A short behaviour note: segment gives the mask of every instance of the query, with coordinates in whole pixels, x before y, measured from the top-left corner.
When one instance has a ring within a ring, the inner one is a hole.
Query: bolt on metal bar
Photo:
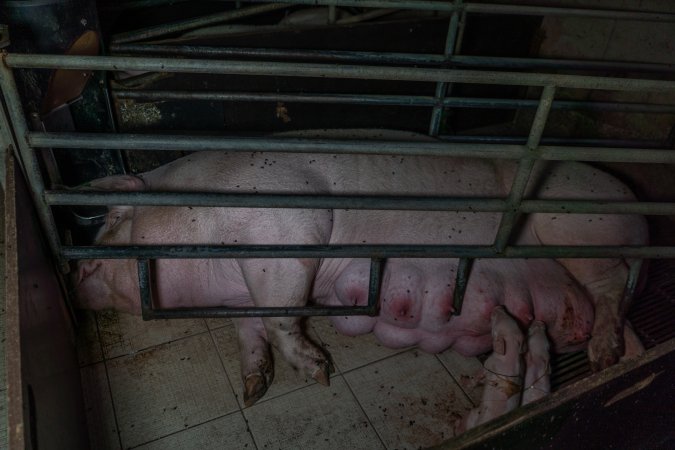
[[[520,216],[520,204],[522,200],[533,168],[538,156],[536,151],[542,136],[555,94],[555,86],[546,86],[543,90],[541,95],[540,104],[536,112],[526,145],[530,154],[524,157],[520,160],[507,202],[510,209],[503,213],[497,234],[494,243],[495,247],[498,251],[502,251],[507,245],[515,226],[517,220]]]
[[[116,34],[112,36],[111,42],[116,44],[131,42],[168,35],[218,23],[244,18],[264,13],[281,9],[287,9],[289,5],[281,3],[272,3],[263,5],[254,6],[242,9],[236,9],[194,18],[182,21]]]
[[[379,295],[381,260],[372,260],[369,290],[368,306],[312,306],[290,307],[238,307],[234,308],[218,307],[175,308],[171,309],[154,308],[152,298],[152,281],[149,260],[142,258],[137,260],[139,286],[140,292],[142,316],[143,320],[149,320],[179,318],[227,318],[260,317],[301,316],[323,316],[376,315]]]
[[[554,85],[561,88],[600,89],[615,90],[641,90],[655,92],[669,92],[675,90],[675,81],[650,80],[540,73],[496,72],[426,68],[346,65],[309,63],[292,63],[268,61],[232,61],[193,59],[58,55],[34,54],[7,54],[4,61],[11,67],[20,68],[68,69],[73,70],[128,70],[166,72],[257,75],[370,79],[433,82],[491,84],[530,86],[542,86]]]
[[[164,206],[227,207],[328,209],[352,209],[436,211],[503,212],[509,208],[504,198],[470,198],[403,196],[369,196],[282,194],[239,194],[204,192],[187,192],[71,191],[47,190],[44,195],[46,203],[53,206],[97,205]],[[520,210],[523,213],[600,214],[675,215],[675,202],[603,201],[569,200],[522,200]]]
[[[43,196],[45,188],[36,155],[26,140],[28,129],[25,117],[12,71],[8,66],[0,62],[0,86],[10,120],[15,133],[21,162],[25,172],[36,211],[47,239],[49,247],[63,273],[67,273],[69,269],[68,262],[60,254],[60,240],[57,228],[49,207],[45,202]]]
[[[543,58],[526,58],[462,55],[446,56],[435,54],[331,50],[289,49],[261,48],[216,47],[181,45],[129,44],[112,44],[110,52],[131,55],[138,54],[146,56],[184,56],[194,58],[207,57],[229,58],[227,57],[268,58],[285,60],[294,59],[320,61],[338,63],[376,63],[450,66],[455,68],[468,67],[515,69],[548,69],[616,71],[663,73],[674,73],[675,69],[669,64],[614,61],[597,61]],[[456,49],[460,48],[463,34],[464,20],[460,18],[457,34]]]
[[[470,273],[474,260],[470,258],[460,258],[457,269],[455,287],[453,294],[453,315],[459,316],[461,313],[464,297],[468,283]]]
[[[133,259],[144,258],[159,259],[242,258],[429,258],[494,258],[498,259],[553,258],[675,258],[675,246],[508,246],[500,253],[491,245],[397,245],[335,244],[337,245],[166,245],[144,246],[137,245],[119,246],[63,246],[62,255],[69,260],[82,259]]]
[[[429,135],[434,136],[438,135],[443,112],[443,101],[445,97],[451,90],[451,84],[440,82],[436,84],[435,99],[436,105],[433,107],[430,120]],[[449,24],[444,53],[444,57],[449,58],[455,51],[455,47],[458,37],[459,11],[455,10],[452,14]],[[455,0],[453,4],[457,5],[461,4],[461,0]]]
[[[299,94],[263,92],[184,91],[162,90],[144,90],[116,89],[112,93],[116,98],[145,101],[170,101],[174,100],[205,101],[254,101],[263,102],[280,101],[284,102],[378,105],[413,106],[418,107],[437,105],[437,100],[432,96],[382,95],[328,94]],[[675,113],[675,105],[661,104],[581,101],[553,101],[552,109],[660,113]],[[439,100],[443,107],[470,108],[508,109],[527,108],[537,108],[539,100],[523,99],[481,98],[467,97],[452,97]]]

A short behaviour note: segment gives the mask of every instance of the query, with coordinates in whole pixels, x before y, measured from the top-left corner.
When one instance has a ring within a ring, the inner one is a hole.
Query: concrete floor
[[[336,369],[329,388],[300,376],[277,356],[275,382],[262,400],[248,409],[243,406],[237,343],[231,320],[183,320],[144,322],[138,317],[113,312],[87,313],[83,318],[84,327],[80,335],[79,356],[92,449],[138,448],[149,449],[233,448],[280,449],[386,448],[390,449],[423,448],[443,442],[452,437],[454,421],[471,408],[480,397],[482,386],[479,374],[482,366],[476,358],[464,358],[452,351],[433,356],[414,349],[396,351],[379,346],[371,335],[353,338],[339,335],[326,318],[311,318],[308,327],[308,335],[332,354]]]

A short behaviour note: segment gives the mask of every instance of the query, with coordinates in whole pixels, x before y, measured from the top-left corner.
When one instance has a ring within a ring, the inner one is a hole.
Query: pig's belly
[[[444,302],[430,297],[422,298],[423,304],[419,311],[420,316],[413,324],[397,322],[396,318],[391,317],[391,311],[380,302],[381,308],[378,316],[337,316],[330,319],[340,333],[353,336],[372,332],[383,345],[393,348],[416,346],[427,352],[436,353],[451,347],[465,356],[475,356],[491,350],[492,343],[490,324],[490,316],[495,306],[504,305],[509,312],[525,330],[533,320],[543,321],[546,325],[553,352],[573,351],[583,347],[589,339],[593,321],[593,307],[585,292],[561,265],[553,260],[478,260],[474,266],[465,297],[462,312],[459,316],[448,316],[447,310],[437,310]],[[354,304],[339,300],[337,295],[329,299],[326,303],[347,306]],[[368,290],[364,279],[355,290]],[[362,296],[356,304],[366,304]]]

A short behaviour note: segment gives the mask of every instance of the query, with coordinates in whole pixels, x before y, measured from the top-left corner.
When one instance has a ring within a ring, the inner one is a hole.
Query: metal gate
[[[51,249],[64,273],[70,260],[94,258],[137,259],[144,318],[376,314],[381,270],[387,258],[460,258],[454,303],[458,314],[473,258],[675,258],[674,246],[523,246],[510,243],[518,217],[531,212],[675,215],[675,203],[535,200],[524,199],[524,192],[534,164],[540,160],[655,163],[675,163],[675,153],[671,149],[584,145],[542,145],[542,135],[551,108],[674,113],[674,105],[555,100],[560,89],[674,93],[675,81],[508,71],[504,70],[578,69],[627,70],[672,74],[672,69],[662,65],[464,56],[459,54],[467,14],[546,15],[623,19],[675,23],[673,14],[431,1],[308,1],[292,0],[270,5],[244,7],[215,16],[113,36],[113,49],[143,56],[79,56],[3,53],[0,68],[0,83],[5,107],[0,115],[0,128],[14,132],[2,135],[4,147],[17,150]],[[290,101],[331,104],[424,106],[432,109],[429,134],[437,136],[444,107],[537,108],[525,143],[513,138],[494,142],[478,139],[474,142],[406,142],[263,137],[192,136],[159,134],[45,132],[29,130],[14,78],[13,69],[56,69],[108,71],[135,71],[384,80],[424,82],[435,85],[435,96],[203,92],[122,90],[115,94],[122,99],[171,99],[249,101]],[[434,155],[481,158],[505,158],[519,161],[509,195],[505,198],[437,198],[373,196],[329,196],[156,192],[100,192],[47,189],[35,150],[44,148],[216,151],[400,155]],[[83,246],[63,245],[52,211],[52,206],[110,204],[276,208],[394,209],[398,210],[499,212],[503,215],[493,245],[225,245]],[[160,258],[371,258],[369,305],[348,307],[154,309],[150,298],[149,261]],[[189,47],[132,43],[138,40],[276,9],[288,4],[330,5],[328,21],[335,20],[335,5],[383,8],[435,10],[450,14],[444,54],[426,54]],[[539,100],[517,99],[452,98],[452,86],[456,83],[520,86],[540,89]],[[150,56],[158,53],[177,55],[183,58]],[[629,278],[629,288],[635,283],[636,273]],[[294,59],[322,62],[288,62]],[[461,69],[468,64],[475,69]]]

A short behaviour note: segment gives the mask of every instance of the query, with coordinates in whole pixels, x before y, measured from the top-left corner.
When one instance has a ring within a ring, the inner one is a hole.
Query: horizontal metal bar
[[[543,146],[568,146],[568,148],[575,147],[610,148],[631,148],[637,150],[648,148],[666,150],[662,141],[655,140],[633,139],[626,139],[562,138],[543,137],[541,142]],[[464,135],[440,135],[436,137],[445,142],[451,143],[512,144],[520,144],[524,145],[527,141],[527,137],[509,136]]]
[[[424,258],[566,258],[675,258],[675,246],[508,246],[500,254],[493,246],[483,245],[470,246],[464,245],[339,245],[205,245],[115,246],[62,246],[62,256],[68,259],[128,259],[132,258],[189,259],[222,258]]]
[[[247,8],[229,10],[198,17],[191,18],[186,20],[144,28],[116,34],[111,36],[111,42],[118,43],[131,42],[194,29],[223,22],[240,19],[289,7],[282,3],[272,3],[270,4],[260,5]]]
[[[153,309],[143,316],[144,320],[191,318],[236,318],[249,317],[314,316],[330,316],[377,315],[376,309],[368,306],[304,306],[302,307],[236,307],[231,308],[221,307],[195,308]]]
[[[336,140],[285,138],[234,138],[222,136],[152,135],[142,134],[99,133],[28,133],[28,141],[31,146],[38,147],[98,149],[104,148],[149,150],[224,151],[237,151],[241,152],[264,151],[304,153],[355,154],[438,156],[471,156],[489,158],[507,158],[516,159],[522,156],[524,151],[523,146],[487,146],[483,144],[471,144],[451,145],[441,142],[403,142],[359,140]]]
[[[389,196],[309,195],[251,194],[202,193],[186,192],[120,192],[90,191],[46,191],[45,200],[52,205],[143,205],[221,207],[291,208],[324,209],[368,209],[391,210],[446,211],[473,211],[476,204],[480,205],[481,210],[493,212],[503,211],[506,203],[501,199],[455,198],[408,196]]]
[[[599,61],[545,58],[524,58],[464,55],[452,55],[447,57],[437,54],[325,50],[223,47],[215,47],[180,45],[126,44],[117,45],[113,44],[110,51],[115,53],[163,56],[170,55],[194,57],[216,57],[220,58],[233,57],[262,58],[288,60],[292,59],[331,62],[374,63],[430,65],[458,68],[471,67],[514,69],[593,70],[662,73],[671,73],[675,71],[675,67],[671,64],[613,61]]]
[[[85,205],[133,205],[220,207],[339,209],[405,210],[428,211],[504,212],[507,208],[506,199],[494,198],[462,198],[407,196],[385,196],[311,195],[255,194],[236,194],[205,192],[123,192],[101,191],[53,191],[45,191],[44,197],[47,204],[64,206]],[[639,202],[568,200],[523,200],[519,211],[525,213],[628,214],[653,215],[675,215],[675,202]]]
[[[199,59],[56,55],[39,54],[8,54],[3,58],[9,67],[18,68],[70,69],[85,70],[122,70],[168,72],[284,76],[411,81],[539,86],[553,85],[558,87],[571,88],[663,92],[675,91],[675,81],[601,77],[557,74],[504,72],[405,67],[391,67],[263,61],[230,61]]]
[[[110,133],[60,133],[30,132],[27,137],[28,143],[35,147],[99,149],[105,148],[114,149],[207,151],[237,151],[246,152],[257,151],[303,153],[358,154],[436,156],[519,159],[527,153],[526,147],[522,145],[430,142],[408,142],[371,140],[333,140],[286,138],[235,138],[220,136],[157,135]],[[541,160],[566,160],[618,162],[675,163],[675,152],[667,149],[655,149],[543,146],[539,148]]]
[[[335,94],[310,94],[235,92],[201,91],[139,90],[115,89],[111,93],[119,99],[125,99],[147,101],[235,101],[321,103],[368,105],[382,105],[413,106],[420,107],[437,105],[439,101],[435,98],[430,96],[383,95]],[[552,109],[561,109],[636,112],[663,113],[675,113],[675,105],[634,103],[578,101],[553,101]],[[522,99],[476,98],[466,97],[443,98],[440,102],[444,107],[469,108],[512,109],[521,108],[536,108],[539,100]]]
[[[590,9],[556,7],[500,4],[467,3],[456,5],[450,2],[419,0],[277,0],[282,3],[303,4],[315,6],[324,5],[348,6],[374,8],[391,8],[442,11],[451,12],[457,10],[463,10],[469,13],[500,14],[535,15],[580,17],[667,22],[675,22],[675,15],[666,13],[633,11]],[[265,0],[245,0],[246,3],[257,3]]]

